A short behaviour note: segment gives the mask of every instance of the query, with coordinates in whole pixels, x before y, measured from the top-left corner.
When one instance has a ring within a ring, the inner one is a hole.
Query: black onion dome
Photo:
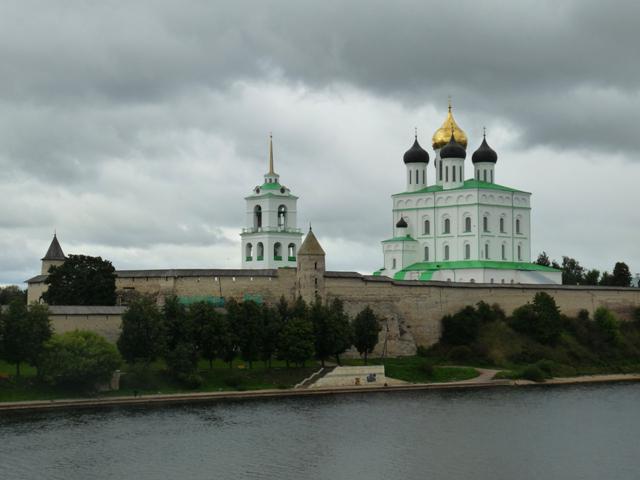
[[[408,225],[402,216],[399,221],[396,223],[396,227],[399,228],[407,228],[408,226]]]
[[[409,150],[404,153],[403,159],[405,164],[414,163],[429,163],[429,156],[428,152],[423,149],[418,142],[417,138],[416,138],[413,145]]]
[[[464,147],[458,143],[457,143],[452,133],[449,143],[442,147],[440,151],[440,158],[443,159],[449,158],[464,159],[466,158],[466,151]]]
[[[497,153],[488,145],[486,141],[486,137],[484,137],[482,143],[478,149],[473,153],[472,158],[472,163],[484,163],[482,162],[491,163],[497,163]]]

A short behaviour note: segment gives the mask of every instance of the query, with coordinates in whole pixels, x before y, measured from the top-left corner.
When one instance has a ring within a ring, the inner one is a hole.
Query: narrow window
[[[492,184],[493,182],[493,170],[491,170],[490,173],[490,180]]]
[[[470,217],[466,217],[465,220],[465,232],[471,232],[471,219]]]
[[[501,256],[502,260],[506,260],[506,248],[504,244],[501,247]]]
[[[476,172],[476,179],[479,180],[480,180],[480,172],[478,169]]]
[[[420,182],[420,177],[419,172],[420,174],[419,170],[416,170],[416,176],[415,174],[416,182],[414,183],[419,184]]]
[[[424,261],[429,261],[429,248],[430,247],[426,246],[424,248]]]
[[[521,249],[521,245],[518,245],[517,249],[518,259],[520,261],[522,260]]]
[[[314,269],[317,270],[317,262],[314,262]]]
[[[430,235],[430,221],[427,219],[424,220],[424,225],[423,234],[426,235]]]
[[[516,233],[519,234],[521,233],[520,224],[520,219],[516,219]]]
[[[483,181],[486,182],[487,180],[487,174],[486,170],[483,170]]]
[[[439,173],[439,180],[441,181],[443,180],[442,167],[442,161],[440,161],[438,162],[439,168],[438,167]]]
[[[412,172],[413,171],[409,170],[409,184],[412,184]]]
[[[485,216],[483,218],[483,231],[485,232],[489,232],[488,222],[488,218],[489,217]]]
[[[456,169],[454,165],[452,168],[452,181],[455,182],[456,182]]]
[[[392,261],[392,269],[396,269],[396,260],[395,257]]]
[[[447,245],[445,245],[444,250],[444,260],[449,260],[449,246]]]
[[[447,165],[445,168],[445,182],[448,182],[449,180],[449,169]]]
[[[501,217],[499,222],[500,230],[501,233],[505,233],[504,226],[504,218]]]
[[[281,228],[285,228],[287,223],[287,209],[285,205],[280,205],[278,208],[278,227]]]
[[[466,244],[465,247],[465,259],[470,259],[471,253],[471,248],[470,244]]]
[[[260,205],[256,205],[254,209],[254,228],[261,228],[262,226],[262,210]]]
[[[450,232],[450,219],[446,218],[444,221],[444,232],[445,234],[449,234]]]
[[[459,178],[461,182],[464,180],[463,177],[463,168],[461,165],[459,168]]]
[[[487,244],[489,243],[485,244],[485,259],[489,259],[489,244]]]

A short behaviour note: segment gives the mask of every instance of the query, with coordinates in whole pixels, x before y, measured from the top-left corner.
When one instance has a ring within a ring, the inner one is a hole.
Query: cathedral
[[[432,144],[434,151],[434,179],[430,182],[427,173],[431,155],[420,146],[416,135],[414,143],[404,155],[406,190],[392,195],[393,231],[391,238],[382,241],[384,264],[374,275],[387,276],[399,280],[432,280],[458,282],[486,283],[561,284],[561,274],[559,270],[531,263],[531,193],[501,185],[496,182],[497,153],[488,145],[485,132],[481,143],[471,156],[473,177],[466,179],[465,168],[468,140],[466,134],[455,122],[450,104],[448,114],[443,124],[433,135]]]

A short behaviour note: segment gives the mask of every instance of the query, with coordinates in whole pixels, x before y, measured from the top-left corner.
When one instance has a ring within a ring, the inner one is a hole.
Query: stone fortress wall
[[[154,296],[161,305],[167,296],[172,295],[194,299],[215,297],[240,300],[251,298],[273,304],[283,296],[291,302],[299,295],[311,302],[316,292],[325,300],[342,299],[347,312],[352,316],[368,305],[378,314],[385,318],[376,353],[381,352],[383,342],[387,336],[387,353],[392,356],[414,354],[418,345],[431,345],[439,340],[441,316],[454,313],[465,306],[481,301],[498,304],[509,314],[517,307],[531,301],[536,293],[544,291],[553,296],[564,314],[575,315],[581,308],[593,313],[600,305],[609,308],[624,320],[630,319],[634,308],[640,307],[640,288],[590,287],[552,285],[497,284],[409,281],[398,281],[379,276],[368,276],[353,272],[327,272],[314,262],[301,268],[284,268],[268,270],[184,270],[118,271],[117,288],[120,292],[131,291]],[[53,313],[52,320],[56,331],[83,328],[93,330],[112,340],[118,337],[119,321],[114,315],[102,316],[97,310],[88,316],[79,311],[67,311],[62,307],[53,307],[61,309],[59,313]],[[34,292],[41,292],[42,285],[34,282]]]

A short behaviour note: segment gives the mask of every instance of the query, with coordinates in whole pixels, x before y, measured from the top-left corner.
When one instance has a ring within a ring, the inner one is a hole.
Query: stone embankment
[[[478,369],[482,375],[470,380],[447,383],[419,384],[405,383],[385,386],[364,384],[357,386],[318,388],[221,392],[211,392],[180,394],[162,394],[133,397],[129,396],[82,399],[67,399],[44,401],[12,402],[0,403],[0,414],[56,410],[81,409],[91,409],[124,406],[160,406],[233,400],[268,399],[277,398],[379,392],[394,392],[465,389],[481,389],[514,386],[549,386],[614,382],[633,382],[640,381],[640,374],[595,375],[591,376],[551,379],[544,383],[537,383],[520,380],[497,380],[491,379],[495,371]]]

